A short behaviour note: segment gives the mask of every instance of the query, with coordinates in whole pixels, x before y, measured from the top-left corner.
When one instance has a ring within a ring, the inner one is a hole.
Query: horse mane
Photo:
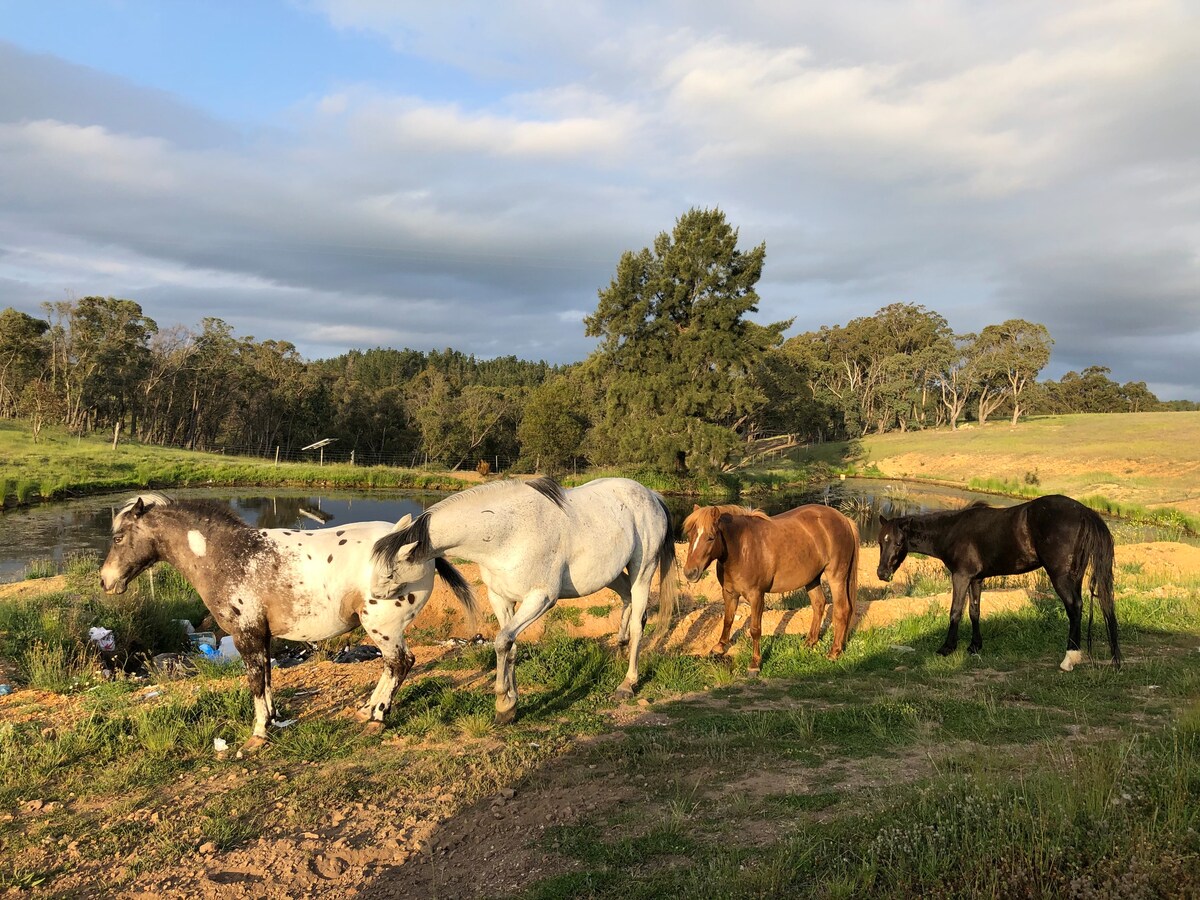
[[[232,528],[255,530],[223,501],[206,499],[173,500],[165,494],[154,492],[149,492],[132,497],[114,516],[112,527],[113,534],[123,525],[126,517],[140,499],[147,510],[156,507],[170,507],[173,511],[202,514]]]
[[[112,527],[113,534],[122,526],[125,517],[140,500],[145,507],[158,506],[163,506],[173,503],[172,499],[166,495],[158,492],[147,492],[135,496],[127,501],[113,516]]]
[[[552,476],[541,476],[524,483],[529,487],[546,497],[561,509],[565,509],[566,501],[565,492],[559,483]]]
[[[771,518],[763,510],[755,508],[733,504],[726,504],[698,508],[685,518],[681,526],[684,532],[690,531],[698,522],[702,514],[712,511],[714,518],[718,518],[723,514],[761,518],[766,519]]]
[[[371,557],[373,562],[389,561],[404,546],[414,543],[413,559],[422,561],[433,557],[433,550],[429,528],[430,511],[435,507],[431,507],[413,520],[407,527],[399,531],[394,531],[377,540],[373,547]],[[453,500],[462,494],[446,499],[443,503]]]

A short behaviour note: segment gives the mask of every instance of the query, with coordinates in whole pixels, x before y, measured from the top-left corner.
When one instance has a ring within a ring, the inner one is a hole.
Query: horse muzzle
[[[128,585],[127,580],[123,579],[113,579],[111,584],[102,573],[100,577],[100,585],[103,591],[107,595],[119,595],[125,593]]]
[[[886,583],[891,581],[895,571],[886,571],[881,568],[877,570],[877,576],[879,580]]]
[[[697,583],[702,577],[705,570],[702,568],[691,568],[689,569],[684,569],[683,574],[686,580],[690,583]]]

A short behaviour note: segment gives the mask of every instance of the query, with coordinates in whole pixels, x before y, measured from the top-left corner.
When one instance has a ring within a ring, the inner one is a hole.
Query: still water
[[[248,523],[256,527],[306,529],[364,521],[395,521],[407,513],[417,514],[449,495],[438,492],[370,491],[318,493],[303,489],[225,488],[200,488],[167,491],[175,499],[202,498],[223,500]],[[90,552],[102,555],[107,551],[112,515],[133,495],[127,491],[0,513],[0,582],[20,580],[32,560],[52,560],[57,563],[74,554]],[[806,503],[827,503],[856,519],[864,542],[875,541],[880,514],[890,516],[961,507],[980,499],[997,506],[1008,506],[1020,501],[947,488],[896,481],[845,479],[799,491],[779,492],[756,496],[749,502],[772,514]],[[1117,541],[1168,539],[1142,529],[1113,526]],[[666,497],[677,525],[693,509],[693,498]]]
[[[176,499],[217,499],[225,502],[249,524],[256,527],[306,529],[364,521],[396,521],[407,513],[417,514],[448,496],[440,492],[360,491],[317,493],[307,490],[248,488],[177,489],[166,493]],[[83,552],[106,553],[113,514],[133,495],[130,491],[14,510],[0,514],[0,581],[20,580],[31,560],[52,560],[60,564],[65,557]],[[754,498],[753,504],[772,514],[809,502],[834,504],[858,520],[865,541],[873,538],[878,526],[878,516],[918,512],[964,505],[977,497],[969,493],[893,482],[847,479],[800,492],[774,493]],[[668,497],[667,501],[677,524],[692,510],[692,498]],[[1005,504],[1003,498],[988,498]]]

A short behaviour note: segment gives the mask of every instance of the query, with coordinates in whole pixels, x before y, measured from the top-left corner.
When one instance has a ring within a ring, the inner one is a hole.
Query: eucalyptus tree
[[[1015,425],[1022,411],[1022,394],[1048,362],[1053,341],[1044,325],[1020,319],[1010,319],[998,325],[987,325],[980,333],[973,348],[972,373],[979,383],[978,410],[979,424],[984,424],[988,416],[1006,400],[1012,404],[1012,424]]]
[[[50,346],[47,336],[50,326],[49,322],[35,318],[13,308],[6,308],[0,314],[0,417],[8,418],[17,415],[21,396],[32,381],[40,379],[49,359]]]
[[[610,285],[599,291],[598,307],[585,321],[587,335],[601,339],[590,368],[604,386],[603,406],[595,412],[593,429],[600,432],[591,443],[613,464],[649,464],[661,469],[718,469],[726,466],[741,441],[739,431],[767,399],[750,374],[768,349],[779,345],[789,321],[760,325],[746,318],[759,307],[756,290],[765,257],[764,243],[746,251],[738,249],[738,234],[719,209],[691,209],[677,220],[672,231],[659,233],[652,246],[622,254]]]
[[[569,374],[560,374],[550,378],[533,390],[525,402],[517,432],[522,460],[539,470],[554,473],[566,470],[573,460],[581,456],[581,449],[589,421],[579,405],[579,391]]]

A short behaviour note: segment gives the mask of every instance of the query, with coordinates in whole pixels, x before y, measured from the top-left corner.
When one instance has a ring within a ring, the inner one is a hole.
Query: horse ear
[[[720,528],[728,525],[732,522],[734,517],[729,513],[722,513],[718,518],[716,522],[717,527]]]
[[[893,524],[892,523],[893,520],[889,519],[881,514],[879,518],[879,522],[881,526]]]
[[[417,542],[413,542],[404,545],[395,553],[393,558],[398,561],[409,561],[410,556],[417,545]]]
[[[413,519],[411,514],[406,514],[398,521],[397,521],[392,530],[393,533],[401,531],[411,525]]]
[[[698,504],[694,504],[693,507],[693,512],[697,511],[701,509],[701,506]]]
[[[139,518],[144,515],[148,508],[141,497],[139,495],[130,511],[130,512],[134,518]]]

